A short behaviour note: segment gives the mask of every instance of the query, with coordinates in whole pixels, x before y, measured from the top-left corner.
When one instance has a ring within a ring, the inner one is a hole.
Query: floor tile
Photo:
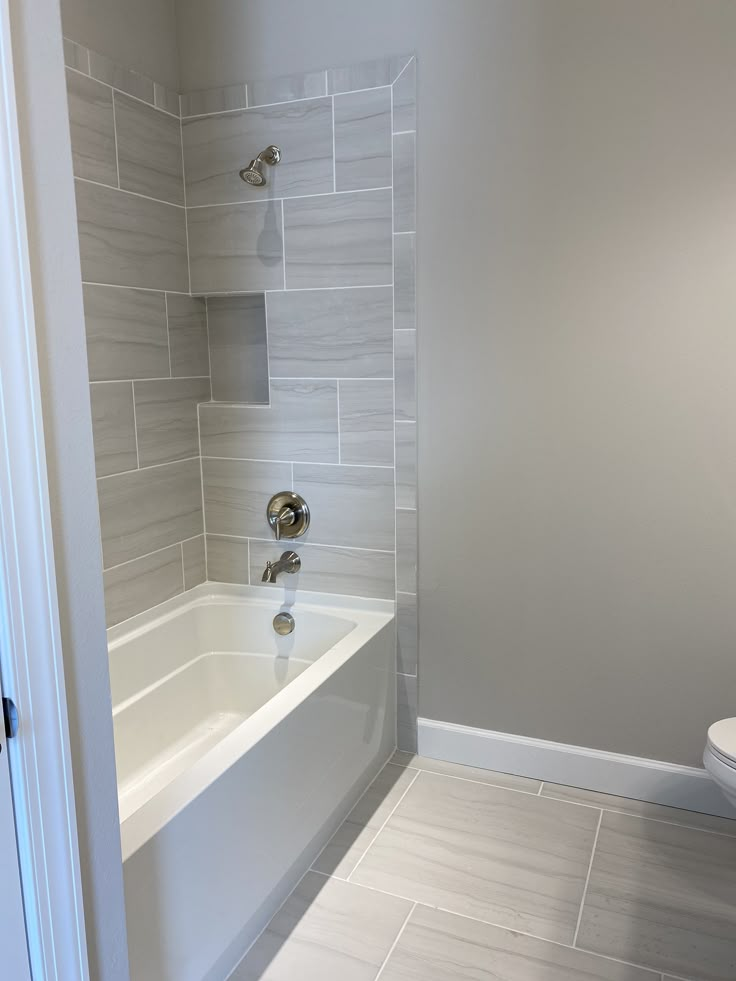
[[[584,952],[419,905],[413,912],[381,976],[381,981],[493,981],[615,981],[659,981],[658,975]]]
[[[599,816],[593,809],[422,771],[353,875],[354,881],[425,903],[568,944],[573,939]]]
[[[358,887],[338,879],[327,878],[316,873],[308,873],[231,976],[230,981],[331,981],[374,981],[411,908],[409,902]]]
[[[701,981],[732,981],[736,976],[736,841],[730,837],[604,811],[578,936],[578,947]]]
[[[398,751],[391,760],[392,763],[408,766],[422,770],[479,782],[495,786],[537,794],[540,786],[540,782],[529,778],[437,760]]]

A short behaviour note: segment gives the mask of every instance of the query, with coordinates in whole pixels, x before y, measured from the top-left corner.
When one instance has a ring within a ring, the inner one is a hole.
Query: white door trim
[[[39,981],[89,981],[76,821],[43,432],[35,330],[20,157],[8,0],[0,0],[0,215],[0,345],[0,667],[5,695],[13,699],[20,713],[20,730],[8,746],[32,976]]]

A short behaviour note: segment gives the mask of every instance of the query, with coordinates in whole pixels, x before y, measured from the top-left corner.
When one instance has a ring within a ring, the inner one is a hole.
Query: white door
[[[0,711],[0,977],[20,981],[31,981],[25,926],[21,883],[18,860],[13,804],[11,792],[5,729],[2,716]]]

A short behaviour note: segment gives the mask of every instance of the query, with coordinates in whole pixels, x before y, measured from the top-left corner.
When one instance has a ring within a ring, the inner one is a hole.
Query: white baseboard
[[[704,769],[685,766],[516,735],[418,718],[418,753],[426,757],[533,778],[546,782],[555,783],[736,819],[736,812]]]

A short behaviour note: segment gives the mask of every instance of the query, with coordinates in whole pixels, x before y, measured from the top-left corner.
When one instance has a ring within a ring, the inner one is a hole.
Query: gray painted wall
[[[244,59],[252,78],[415,49],[419,58],[419,268],[420,714],[427,717],[697,765],[708,723],[736,709],[736,384],[736,129],[732,120],[736,84],[736,8],[730,0],[619,0],[615,3],[586,0],[378,0],[368,5],[332,0],[177,1],[182,89],[195,89],[239,80]]]

